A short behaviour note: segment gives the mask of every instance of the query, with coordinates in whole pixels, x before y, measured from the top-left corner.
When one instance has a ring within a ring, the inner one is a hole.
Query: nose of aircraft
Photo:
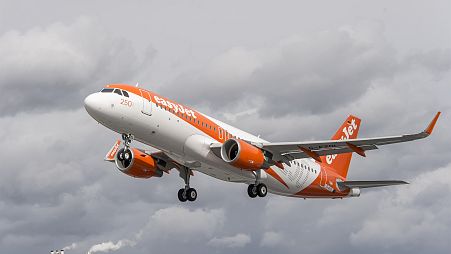
[[[101,97],[100,99],[99,97],[99,93],[94,93],[87,96],[84,101],[84,106],[86,110],[92,117],[96,118],[96,115],[98,115],[102,109]]]

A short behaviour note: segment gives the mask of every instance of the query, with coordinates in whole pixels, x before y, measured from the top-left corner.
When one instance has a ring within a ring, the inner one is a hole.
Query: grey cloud
[[[451,68],[451,49],[436,49],[423,52],[418,52],[414,53],[407,58],[406,62],[414,66],[417,66],[421,68],[426,68],[434,73],[441,74],[449,72]]]
[[[278,232],[269,231],[264,233],[260,244],[263,247],[277,247],[275,246],[289,244],[289,242],[284,240],[287,238],[282,234]]]
[[[164,93],[178,96],[189,102],[194,102],[198,104],[205,104],[214,109],[233,107],[243,101],[248,102],[250,106],[255,99],[261,99],[262,103],[258,105],[262,114],[276,116],[291,114],[325,113],[347,104],[361,96],[375,80],[391,77],[398,67],[397,60],[394,55],[394,49],[382,40],[371,41],[367,39],[367,35],[348,28],[331,31],[326,31],[310,36],[300,36],[287,39],[270,48],[255,50],[249,50],[242,48],[236,48],[225,52],[211,63],[211,67],[196,73],[189,73],[181,76],[174,82],[162,88]]]
[[[351,243],[356,246],[376,246],[376,248],[392,248],[397,247],[406,253],[414,251],[424,252],[433,247],[438,252],[446,252],[450,245],[447,235],[451,222],[449,218],[451,200],[448,195],[451,190],[451,185],[446,179],[451,178],[451,165],[429,172],[420,175],[413,180],[411,185],[406,188],[401,188],[395,193],[382,199],[374,212],[369,215],[367,219],[363,222],[361,228],[350,235]],[[425,237],[427,235],[433,236],[433,238]]]
[[[68,25],[60,23],[55,23],[46,27],[37,27],[24,31],[11,30],[0,36],[0,86],[3,95],[0,107],[0,115],[13,115],[18,112],[29,111],[45,111],[53,109],[72,109],[80,107],[83,98],[89,93],[99,90],[105,83],[131,81],[141,71],[146,68],[153,53],[150,51],[142,57],[138,57],[130,41],[115,37],[93,19],[85,18],[80,18]]]
[[[219,238],[215,237],[208,242],[208,245],[215,247],[230,248],[241,248],[245,246],[251,242],[251,239],[249,235],[243,233],[239,233],[234,236],[223,237]]]
[[[231,28],[220,16],[234,17],[235,5],[223,6],[227,11],[214,13],[214,22],[204,22],[203,16],[212,14],[201,4],[189,3],[190,13],[181,8],[174,14],[156,3],[120,6],[116,2],[108,1],[86,6],[78,5],[52,13],[39,10],[42,16],[2,12],[1,19],[15,25],[6,28],[1,21],[0,50],[0,86],[8,96],[0,104],[1,145],[0,198],[0,252],[16,254],[33,252],[46,253],[50,250],[73,246],[66,254],[84,254],[93,246],[103,243],[114,253],[242,253],[417,253],[421,252],[448,253],[451,246],[446,240],[449,233],[449,155],[451,151],[448,113],[451,108],[449,97],[451,80],[449,50],[430,45],[420,49],[410,49],[436,39],[428,33],[418,38],[418,32],[400,31],[398,21],[432,22],[432,17],[418,21],[418,15],[407,13],[404,6],[397,6],[408,18],[396,18],[394,23],[384,19],[387,33],[381,28],[348,26],[336,29],[338,11],[317,17],[315,12],[302,22],[297,19],[307,8],[293,7],[293,17],[283,12],[284,19],[249,16],[250,11],[259,12],[261,0],[239,10],[243,18],[235,26],[237,34],[216,27]],[[176,171],[159,179],[142,181],[125,176],[102,158],[117,136],[91,120],[82,107],[82,97],[109,82],[133,82],[139,78],[177,75],[181,69],[186,71],[173,83],[169,77],[140,83],[151,90],[159,83],[164,84],[160,89],[163,95],[194,105],[203,111],[272,141],[327,139],[350,112],[364,118],[360,136],[366,137],[421,130],[437,110],[444,111],[433,135],[427,140],[387,147],[369,153],[367,158],[354,157],[349,179],[403,179],[412,183],[408,186],[364,191],[360,198],[344,200],[304,200],[270,195],[265,199],[249,200],[244,185],[221,182],[196,172],[191,182],[199,192],[198,202],[179,204],[175,193],[183,184]],[[154,50],[142,55],[135,43],[148,44],[153,36],[163,54],[154,59]],[[250,33],[239,26],[250,17],[263,30]],[[78,8],[88,13],[98,13],[97,18],[83,18],[73,21]],[[212,37],[206,30],[196,30],[190,17],[216,35]],[[184,36],[173,36],[181,23],[188,28]],[[397,14],[396,3],[391,2],[384,15]],[[335,23],[319,31],[317,24],[326,20]],[[150,63],[165,74],[148,73]],[[54,11],[54,5],[40,0],[39,5]],[[199,67],[201,59],[211,59],[203,69]],[[372,11],[379,10],[383,3],[369,6]],[[333,8],[350,8],[346,3],[340,3]],[[63,24],[53,13],[66,17]],[[271,15],[275,6],[265,5]],[[408,43],[409,33],[417,41]],[[241,248],[224,248],[238,243]],[[427,25],[423,32],[436,30]],[[441,43],[447,46],[448,37]]]
[[[426,172],[414,178],[409,186],[389,189],[383,189],[372,191],[364,191],[360,199],[350,199],[337,202],[331,202],[321,211],[316,210],[324,206],[323,201],[310,201],[301,203],[280,198],[270,200],[267,205],[265,217],[274,218],[265,224],[265,228],[269,229],[273,232],[284,232],[284,244],[276,244],[268,245],[271,239],[278,235],[273,233],[271,238],[266,232],[263,236],[263,243],[268,243],[264,246],[277,247],[277,251],[295,254],[300,245],[304,251],[314,253],[342,253],[346,252],[387,253],[420,253],[432,248],[438,253],[446,253],[449,246],[446,232],[451,222],[448,218],[450,200],[448,196],[450,185],[445,179],[449,179],[450,165],[443,168]],[[293,212],[298,214],[302,220],[302,224],[283,219]],[[319,211],[313,215],[312,211]],[[290,245],[294,241],[296,245]]]

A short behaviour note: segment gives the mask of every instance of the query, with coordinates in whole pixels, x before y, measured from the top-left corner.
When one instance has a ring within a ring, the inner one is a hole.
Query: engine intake
[[[242,140],[238,139],[229,139],[222,145],[221,150],[221,156],[224,161],[236,167],[241,169],[254,171],[260,169],[269,167],[268,159],[262,150]]]
[[[115,163],[117,168],[123,173],[136,178],[140,178],[161,177],[163,173],[157,166],[157,162],[153,158],[153,157],[134,148],[127,149],[121,148],[117,153],[115,157]]]

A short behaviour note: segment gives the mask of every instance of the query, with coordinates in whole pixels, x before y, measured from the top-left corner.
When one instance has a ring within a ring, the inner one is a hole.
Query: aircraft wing
[[[396,136],[392,136],[373,138],[347,139],[343,140],[310,141],[308,142],[282,142],[253,144],[256,146],[273,154],[273,160],[287,163],[294,159],[306,158],[310,157],[318,161],[321,161],[320,156],[355,152],[361,156],[365,156],[365,151],[369,150],[378,149],[378,146],[411,141],[427,137],[431,134],[441,112],[438,112],[425,130],[415,134],[408,134]]]
[[[338,182],[339,187],[358,188],[370,188],[377,187],[390,186],[395,185],[408,184],[408,183],[404,181],[392,180],[385,180],[383,181],[350,181]]]

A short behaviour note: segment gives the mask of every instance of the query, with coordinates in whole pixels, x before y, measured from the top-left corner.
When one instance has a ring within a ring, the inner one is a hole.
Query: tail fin
[[[358,118],[352,115],[350,115],[344,122],[334,135],[332,136],[332,140],[337,140],[356,139],[360,128],[361,119]],[[322,156],[321,159],[323,163],[332,168],[340,175],[346,179],[352,155],[352,153],[344,153],[346,154],[332,155]]]

